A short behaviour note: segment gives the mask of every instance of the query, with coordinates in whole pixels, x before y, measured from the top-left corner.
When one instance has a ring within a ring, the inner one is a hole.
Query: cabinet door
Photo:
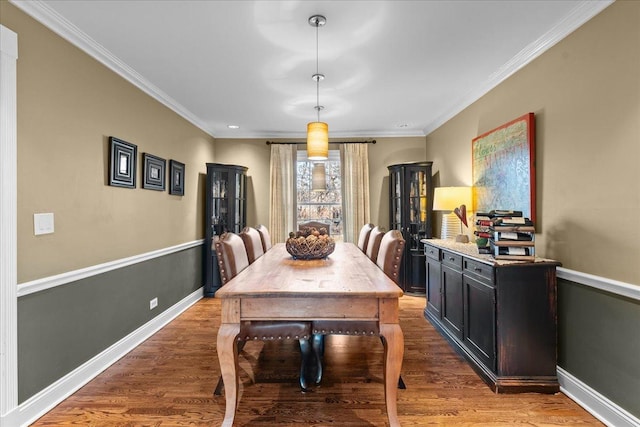
[[[468,275],[464,275],[464,345],[479,358],[482,363],[495,373],[496,367],[495,294],[494,287],[481,282]]]
[[[442,318],[444,326],[455,336],[461,340],[463,339],[463,296],[462,273],[444,265],[441,266],[442,301]]]
[[[427,307],[427,311],[431,312],[436,318],[440,319],[442,315],[441,310],[442,305],[441,284],[441,265],[439,261],[426,257],[426,275]]]
[[[402,212],[402,194],[403,180],[402,169],[392,169],[390,173],[389,181],[390,185],[390,229],[396,229],[402,231],[404,235]]]

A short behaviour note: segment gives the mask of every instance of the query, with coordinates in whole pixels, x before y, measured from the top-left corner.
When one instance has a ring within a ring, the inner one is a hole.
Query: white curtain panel
[[[294,215],[295,197],[295,177],[296,163],[295,159],[296,151],[294,145],[284,144],[271,144],[270,167],[270,212],[269,229],[271,236],[272,244],[285,242],[289,232],[295,230],[295,219]]]
[[[361,227],[365,224],[370,222],[369,179],[368,152],[368,144],[364,143],[341,144],[342,170],[343,225],[344,241],[347,242],[357,243]]]

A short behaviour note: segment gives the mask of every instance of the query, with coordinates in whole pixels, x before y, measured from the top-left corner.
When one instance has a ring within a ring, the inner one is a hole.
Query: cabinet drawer
[[[487,283],[493,286],[494,274],[494,269],[492,266],[466,258],[464,258],[464,270],[465,274],[470,273],[481,279]]]
[[[463,259],[462,255],[444,250],[442,252],[442,263],[455,269],[462,272],[462,259]]]
[[[430,258],[435,260],[440,261],[440,249],[436,247],[432,246],[428,244],[425,244],[425,246],[424,251],[426,256]]]

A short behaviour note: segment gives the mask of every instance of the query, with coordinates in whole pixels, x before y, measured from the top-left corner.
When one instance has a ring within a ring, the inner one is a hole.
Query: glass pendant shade
[[[312,184],[311,191],[326,191],[326,172],[324,163],[317,163],[313,165],[312,174]]]
[[[328,127],[327,123],[321,122],[310,122],[307,126],[307,151],[309,160],[328,160]]]

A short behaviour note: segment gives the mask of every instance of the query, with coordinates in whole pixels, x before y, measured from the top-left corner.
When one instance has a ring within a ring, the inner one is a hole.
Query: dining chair
[[[381,240],[375,263],[398,285],[399,274],[405,243],[405,241],[400,231],[394,229],[385,233]]]
[[[370,223],[368,223],[363,226],[360,231],[358,240],[357,245],[363,252],[366,252],[368,242],[371,231],[374,227],[374,225]]]
[[[312,332],[311,345],[313,353],[313,357],[316,363],[316,374],[314,380],[317,385],[321,382],[323,371],[324,339],[325,335],[379,336],[381,340],[385,340],[380,334],[378,321],[325,320],[312,321]],[[404,250],[405,241],[400,231],[396,230],[391,230],[381,235],[376,265],[383,270],[385,274],[397,284],[400,266]],[[406,387],[401,376],[398,383],[398,388],[405,389]]]
[[[240,352],[247,341],[260,340],[264,341],[290,339],[295,339],[299,341],[301,353],[300,386],[304,392],[308,389],[306,369],[310,366],[311,354],[310,334],[311,328],[311,322],[305,321],[243,321],[240,325],[240,331],[236,339],[238,352]],[[227,232],[215,241],[215,249],[217,254],[221,279],[223,286],[243,270],[249,266],[249,260],[243,239],[235,233]],[[214,395],[221,395],[222,385],[223,385],[221,376],[214,391]]]
[[[259,231],[252,227],[244,227],[240,234],[245,246],[249,263],[250,265],[257,259],[264,254],[264,251],[261,237]]]
[[[368,257],[372,262],[376,263],[381,241],[385,232],[377,226],[376,226],[371,230],[367,244],[366,253]]]
[[[270,248],[271,250],[272,244],[271,239],[269,231],[267,227],[261,224],[256,227],[256,228],[260,235],[264,252],[266,253]]]

